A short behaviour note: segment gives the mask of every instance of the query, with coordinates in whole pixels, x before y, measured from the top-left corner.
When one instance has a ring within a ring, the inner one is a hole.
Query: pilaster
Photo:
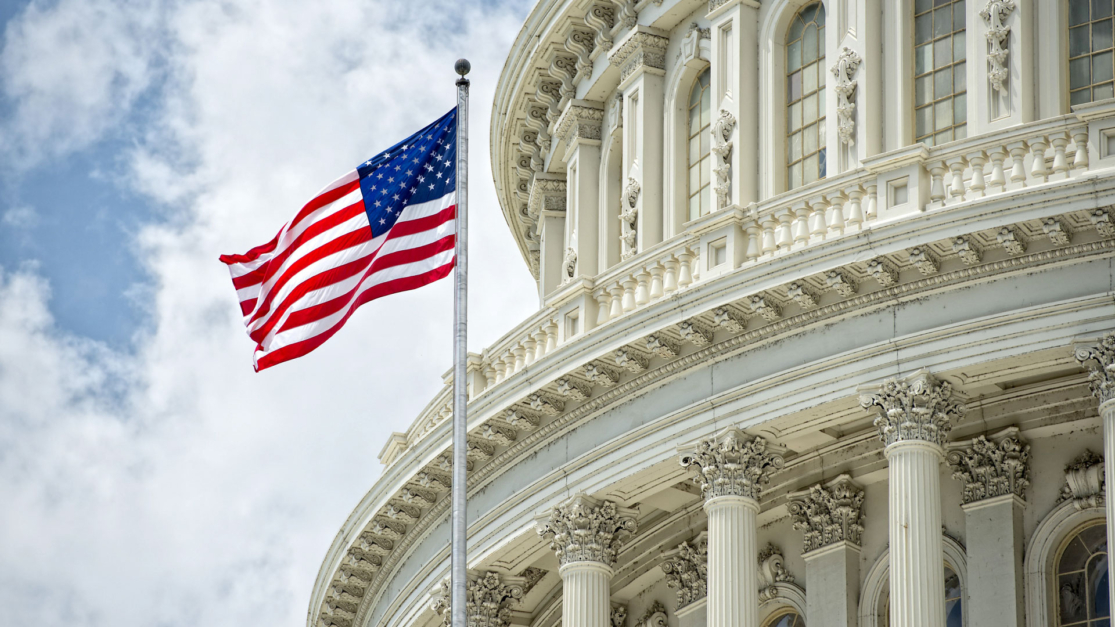
[[[941,502],[939,467],[944,455],[944,446],[954,422],[965,414],[964,404],[954,398],[951,384],[939,381],[927,372],[921,371],[905,379],[888,379],[878,390],[862,395],[860,401],[863,408],[879,410],[875,423],[886,446],[884,450],[889,464],[888,488],[890,560],[890,627],[944,627],[944,599],[941,529]]]
[[[758,627],[758,579],[754,566],[758,560],[756,518],[760,509],[759,502],[763,485],[769,482],[770,474],[784,466],[782,456],[767,450],[766,440],[758,437],[751,438],[737,429],[730,428],[714,437],[678,449],[682,466],[697,471],[693,481],[700,487],[705,498],[704,508],[708,516],[708,574],[706,610],[708,627]]]
[[[620,69],[620,90],[622,94],[623,118],[623,157],[622,180],[626,182],[624,190],[624,211],[632,214],[630,222],[634,227],[633,245],[626,244],[622,255],[626,258],[661,241],[663,234],[663,114],[665,55],[669,40],[665,33],[646,26],[634,26],[609,55],[609,62]]]
[[[1115,333],[1107,333],[1096,345],[1076,347],[1075,356],[1081,365],[1088,369],[1092,392],[1099,402],[1099,411],[1103,420],[1104,458],[1104,475],[1108,478],[1115,477]],[[1110,524],[1115,518],[1115,481],[1107,481],[1105,488],[1105,500],[1108,546],[1115,546],[1115,524]],[[1109,594],[1115,595],[1115,566],[1109,559],[1108,566]]]
[[[727,201],[723,206],[743,206],[758,200],[758,164],[754,156],[759,149],[758,126],[758,107],[754,106],[754,94],[759,93],[758,60],[758,35],[759,3],[745,2],[712,2],[710,6],[712,49],[711,75],[712,119],[732,119],[733,123],[723,140],[731,148],[726,162],[730,168],[727,178]],[[714,204],[714,210],[722,208],[719,202]]]
[[[563,259],[561,284],[579,277],[592,277],[599,272],[598,257],[599,199],[602,124],[603,118],[603,103],[572,99],[567,105],[557,123],[557,136],[565,147],[564,158],[566,165],[567,194],[565,248]]]
[[[528,203],[528,214],[537,222],[540,246],[539,271],[539,294],[540,302],[561,283],[562,269],[565,250],[565,222],[567,185],[564,175],[537,173],[532,179]]]
[[[947,458],[955,478],[964,483],[963,505],[968,553],[967,591],[968,617],[971,623],[993,627],[1019,627],[1024,624],[1023,565],[1024,539],[1022,525],[1025,492],[1030,477],[1029,446],[1020,440],[1017,428],[1011,428],[990,437],[981,436],[969,441],[952,443]]]
[[[787,504],[795,529],[803,531],[803,557],[806,563],[807,609],[806,623],[813,627],[855,627],[858,610],[859,586],[859,557],[864,527],[863,505],[865,492],[847,475],[841,475],[826,484],[813,486],[807,493],[798,495]]]

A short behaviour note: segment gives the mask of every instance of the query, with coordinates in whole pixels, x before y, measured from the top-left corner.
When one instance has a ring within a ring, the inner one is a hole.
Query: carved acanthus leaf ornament
[[[1006,63],[1009,52],[1009,43],[1011,28],[1003,24],[1016,6],[1015,0],[989,0],[986,6],[979,14],[988,27],[986,38],[990,46],[990,50],[987,54],[989,66],[988,77],[994,90],[1003,91],[1005,82],[1009,75],[1009,70]]]
[[[539,535],[549,540],[562,566],[578,562],[598,562],[611,567],[615,565],[617,555],[622,546],[637,530],[636,510],[621,507],[610,501],[602,501],[583,495],[577,495],[555,507],[539,528]]]
[[[696,470],[697,476],[692,479],[701,489],[706,500],[724,496],[739,496],[759,500],[763,485],[769,482],[770,475],[783,467],[784,463],[782,456],[767,450],[767,442],[761,437],[750,438],[737,429],[730,429],[714,437],[706,439],[680,450],[682,467]]]
[[[712,134],[714,144],[711,150],[718,158],[713,170],[717,178],[714,188],[717,198],[717,208],[721,209],[728,205],[730,190],[731,156],[733,145],[731,138],[733,130],[736,125],[736,118],[732,113],[726,110],[721,110],[717,120],[713,125]]]
[[[836,78],[836,84],[834,88],[838,96],[838,133],[842,142],[851,146],[855,144],[854,136],[857,81],[853,78],[862,60],[857,53],[849,48],[845,47],[841,50],[835,65],[830,70]]]
[[[1100,342],[1093,346],[1078,347],[1075,351],[1075,358],[1083,366],[1088,369],[1092,392],[1098,399],[1101,405],[1115,399],[1115,333],[1109,333],[1101,338]]]
[[[660,567],[665,574],[667,587],[677,590],[677,610],[682,608],[705,597],[707,593],[708,567],[708,549],[707,532],[703,532],[690,542],[684,542],[668,554]]]
[[[964,483],[963,503],[967,504],[987,499],[1012,494],[1023,499],[1026,488],[1030,485],[1030,446],[1014,436],[1005,437],[998,442],[992,441],[981,435],[975,439],[967,446],[950,451],[947,457],[954,478]]]
[[[865,495],[864,491],[852,481],[848,475],[842,475],[828,484],[812,486],[806,496],[789,501],[788,506],[794,529],[803,531],[803,552],[809,552],[841,542],[848,542],[858,546],[862,544],[864,516],[862,511]]]
[[[1065,467],[1065,484],[1061,491],[1061,495],[1059,501],[1072,500],[1077,510],[1100,507],[1105,506],[1105,473],[1103,457],[1090,450],[1087,450]]]
[[[921,441],[944,447],[954,422],[962,418],[966,411],[964,403],[954,397],[951,384],[939,381],[929,373],[921,372],[903,380],[895,378],[887,380],[877,392],[861,395],[860,404],[865,409],[877,408],[879,415],[874,422],[880,433],[880,437],[887,446],[906,441]]]
[[[512,609],[521,599],[524,593],[524,582],[522,578],[502,577],[496,572],[488,572],[478,576],[471,573],[466,586],[466,609],[467,623],[469,627],[507,627],[510,623]],[[446,579],[432,594],[431,609],[442,617],[442,624],[447,626],[451,624],[450,598],[450,582]]]

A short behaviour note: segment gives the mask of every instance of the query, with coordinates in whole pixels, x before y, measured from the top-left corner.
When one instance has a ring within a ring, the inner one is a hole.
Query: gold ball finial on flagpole
[[[463,77],[469,73],[471,69],[471,64],[467,59],[461,58],[456,61],[454,68],[457,74]]]

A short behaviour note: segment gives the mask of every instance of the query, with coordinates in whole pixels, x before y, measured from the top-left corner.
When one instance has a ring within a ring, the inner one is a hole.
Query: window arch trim
[[[699,32],[689,35],[696,38],[696,45],[682,46],[682,54],[676,58],[670,69],[665,98],[664,177],[664,205],[666,217],[663,236],[667,239],[683,232],[688,213],[688,187],[687,183],[688,169],[688,101],[691,88],[698,77],[711,66],[711,39],[702,37]]]
[[[881,627],[880,614],[884,593],[889,590],[889,546],[882,553],[868,571],[864,581],[859,602],[859,627]],[[966,549],[960,542],[946,534],[942,534],[942,543],[943,561],[951,566],[959,578],[962,592],[961,602],[965,625],[970,625],[968,614],[969,605]]]
[[[1055,578],[1051,576],[1059,552],[1065,541],[1083,527],[1100,522],[1107,523],[1104,507],[1078,509],[1074,501],[1069,499],[1058,506],[1038,525],[1026,549],[1024,567],[1026,616],[1026,627],[1044,627],[1048,625],[1056,625]]]
[[[776,615],[789,609],[795,611],[802,617],[806,618],[806,597],[804,589],[793,583],[779,582],[772,585],[776,592],[773,597],[761,602],[759,606],[759,624],[763,625]]]

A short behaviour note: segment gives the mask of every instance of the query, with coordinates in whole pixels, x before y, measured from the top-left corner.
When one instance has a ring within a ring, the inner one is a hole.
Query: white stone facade
[[[1115,82],[1108,3],[1071,0],[541,0],[525,22],[497,87],[491,141],[496,184],[505,217],[538,283],[539,311],[469,362],[469,621],[473,626],[683,627],[1035,627],[1108,625],[1101,608],[1111,596],[1106,556],[1115,448],[1115,100],[1103,100]],[[342,527],[318,574],[307,627],[430,626],[443,623],[449,546],[449,383],[405,433],[396,434],[380,454],[386,471]]]

